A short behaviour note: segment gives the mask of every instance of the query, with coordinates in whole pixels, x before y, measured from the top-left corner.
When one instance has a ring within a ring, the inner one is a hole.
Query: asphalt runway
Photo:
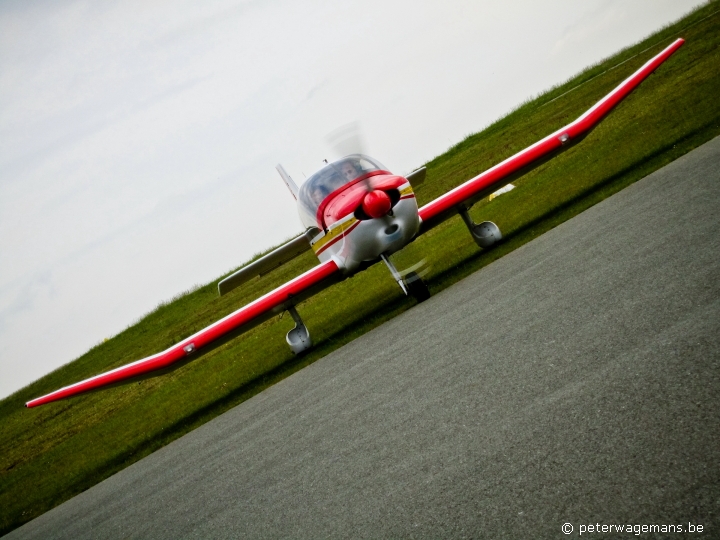
[[[720,187],[720,137],[708,143],[412,309],[10,534],[8,538],[156,538],[578,538],[582,525],[701,525],[704,532],[689,537],[720,538]],[[583,538],[637,538],[636,534],[587,534]],[[568,536],[560,530],[566,522],[574,528]]]

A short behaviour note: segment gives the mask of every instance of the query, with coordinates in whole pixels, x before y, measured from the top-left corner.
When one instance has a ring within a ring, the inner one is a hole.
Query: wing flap
[[[234,337],[317,292],[334,283],[341,277],[336,263],[331,260],[319,265],[281,286],[162,352],[63,388],[27,402],[26,407],[33,407],[79,394],[160,374],[180,366],[228,339]]]
[[[582,140],[599,124],[601,120],[683,44],[684,39],[678,39],[650,60],[576,120],[541,140],[441,196],[419,209],[419,214],[422,221],[420,235],[455,214],[460,207],[467,207],[547,161]]]
[[[413,187],[416,187],[420,185],[425,181],[427,170],[425,166],[413,171],[405,177],[410,182]]]
[[[221,296],[231,291],[244,283],[257,276],[261,276],[286,263],[305,252],[311,249],[309,240],[317,234],[317,229],[309,229],[309,230],[284,244],[271,252],[247,265],[235,272],[218,283],[218,291]]]

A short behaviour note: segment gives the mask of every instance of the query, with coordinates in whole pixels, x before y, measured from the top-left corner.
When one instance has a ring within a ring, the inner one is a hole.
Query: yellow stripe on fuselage
[[[335,223],[329,231],[312,245],[313,250],[317,254],[326,246],[342,235],[355,224],[358,220],[351,214],[348,218],[340,222]]]

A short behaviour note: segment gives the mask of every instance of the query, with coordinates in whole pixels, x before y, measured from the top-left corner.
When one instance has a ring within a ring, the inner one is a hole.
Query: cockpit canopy
[[[386,170],[384,166],[375,160],[367,156],[359,154],[353,154],[329,164],[314,174],[303,183],[299,190],[298,196],[299,210],[301,220],[306,227],[318,227],[317,214],[319,206],[326,197],[343,186],[372,171]]]

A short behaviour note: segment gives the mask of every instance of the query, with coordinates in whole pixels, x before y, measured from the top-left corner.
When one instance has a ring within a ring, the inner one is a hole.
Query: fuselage
[[[366,156],[354,155],[329,164],[314,175],[300,188],[299,213],[305,227],[316,227],[319,232],[311,241],[312,248],[321,262],[333,259],[344,272],[350,273],[358,269],[363,262],[377,260],[381,254],[389,255],[407,245],[418,232],[420,224],[417,201],[409,181],[388,171],[377,162]]]

